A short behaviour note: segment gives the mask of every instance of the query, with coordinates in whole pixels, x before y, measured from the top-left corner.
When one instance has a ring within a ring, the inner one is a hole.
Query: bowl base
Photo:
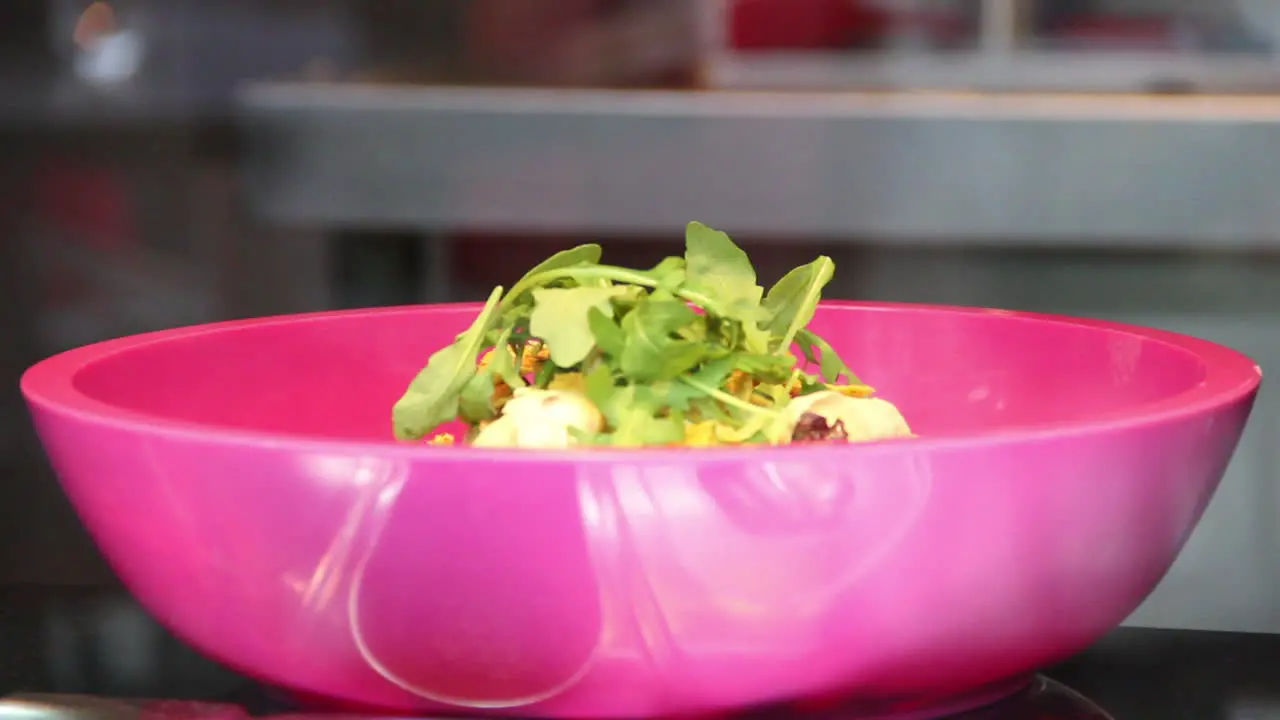
[[[1052,681],[1032,675],[1026,675],[948,696],[932,698],[913,698],[874,703],[834,701],[820,709],[802,704],[792,704],[714,715],[722,720],[940,720],[949,718],[956,720],[985,720],[988,708],[995,713],[991,717],[1006,717],[1001,711],[1009,703],[1038,707],[1047,701],[1060,705],[1065,696],[1087,703],[1075,693]],[[312,712],[349,712],[355,710],[331,699],[303,693],[290,693],[290,706]]]
[[[794,708],[764,713],[742,720],[775,720],[781,716],[807,720],[938,720],[960,716],[988,706],[998,706],[1017,695],[1033,691],[1042,680],[1031,675],[1025,675],[948,696],[924,698],[905,698],[892,701],[871,703],[857,702],[836,703],[829,708],[817,711]]]
[[[891,704],[879,704],[873,707],[865,704],[839,704],[819,712],[807,711],[790,708],[755,714],[742,720],[1009,720],[1013,718],[1053,718],[1057,720],[1115,720],[1097,705],[1078,693],[1054,681],[1041,676],[1026,676],[994,684],[959,694],[941,698],[904,700]]]

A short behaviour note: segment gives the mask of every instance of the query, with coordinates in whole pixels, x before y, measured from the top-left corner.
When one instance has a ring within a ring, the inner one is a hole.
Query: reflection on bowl
[[[1173,562],[1219,482],[1249,413],[1261,377],[1253,361],[1224,347],[1168,333],[1090,321],[943,307],[828,303],[814,322],[862,376],[901,408],[922,438],[869,445],[738,449],[527,452],[399,445],[390,439],[389,408],[426,357],[468,324],[476,307],[459,305],[345,312],[226,323],[116,340],[64,353],[28,370],[22,384],[41,437],[74,506],[125,583],[159,620],[206,654],[273,684],[336,704],[412,713],[479,711],[527,717],[630,717],[703,712],[801,697],[849,696],[857,708],[954,707],[1019,688],[1035,669],[1073,653],[1115,626],[1145,598]]]

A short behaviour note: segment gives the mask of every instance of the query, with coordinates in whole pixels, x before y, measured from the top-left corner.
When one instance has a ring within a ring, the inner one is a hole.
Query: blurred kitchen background
[[[235,317],[340,307],[473,298],[560,246],[598,237],[616,262],[646,262],[679,246],[682,224],[695,218],[726,229],[749,246],[767,279],[821,251],[838,260],[833,296],[1010,307],[1123,319],[1205,336],[1248,351],[1269,369],[1280,364],[1280,0],[129,0],[3,0],[0,13],[0,368],[10,384],[0,410],[0,692],[27,685],[134,694],[236,681],[185,651],[124,598],[68,508],[32,435],[15,383],[26,364],[68,347],[129,333]],[[1266,393],[1228,479],[1175,569],[1131,624],[1280,633],[1280,404]]]

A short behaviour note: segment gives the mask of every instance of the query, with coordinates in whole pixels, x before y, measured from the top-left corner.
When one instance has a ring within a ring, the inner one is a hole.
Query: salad
[[[765,292],[746,253],[724,233],[696,222],[688,224],[684,257],[668,257],[647,271],[601,264],[602,249],[593,243],[562,251],[537,265],[507,291],[497,286],[469,328],[450,345],[433,354],[392,410],[394,434],[400,440],[447,445],[460,440],[440,427],[459,420],[468,428],[461,442],[474,446],[532,448],[686,446],[698,447],[817,442],[855,442],[912,436],[900,411],[859,380],[826,340],[808,328],[824,288],[834,276],[834,262],[825,256],[790,271]]]

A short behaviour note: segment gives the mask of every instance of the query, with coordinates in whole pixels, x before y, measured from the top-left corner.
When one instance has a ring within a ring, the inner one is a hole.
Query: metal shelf
[[[1273,93],[1280,89],[1280,64],[1271,55],[1231,54],[1185,54],[1140,52],[1019,49],[1001,53],[984,51],[964,52],[838,56],[815,53],[724,54],[709,60],[704,70],[705,82],[715,88],[749,90],[767,88],[843,91],[853,88],[925,88],[937,91],[1135,93],[1171,89],[1179,92],[1246,93]]]
[[[308,84],[256,84],[241,89],[236,110],[246,134],[250,209],[276,223],[316,227],[389,227],[441,230],[472,228],[612,233],[669,232],[694,217],[748,234],[816,238],[1057,245],[1083,243],[1140,246],[1270,246],[1280,239],[1280,207],[1273,198],[1280,183],[1280,99],[1223,97],[1073,96],[520,90]]]

